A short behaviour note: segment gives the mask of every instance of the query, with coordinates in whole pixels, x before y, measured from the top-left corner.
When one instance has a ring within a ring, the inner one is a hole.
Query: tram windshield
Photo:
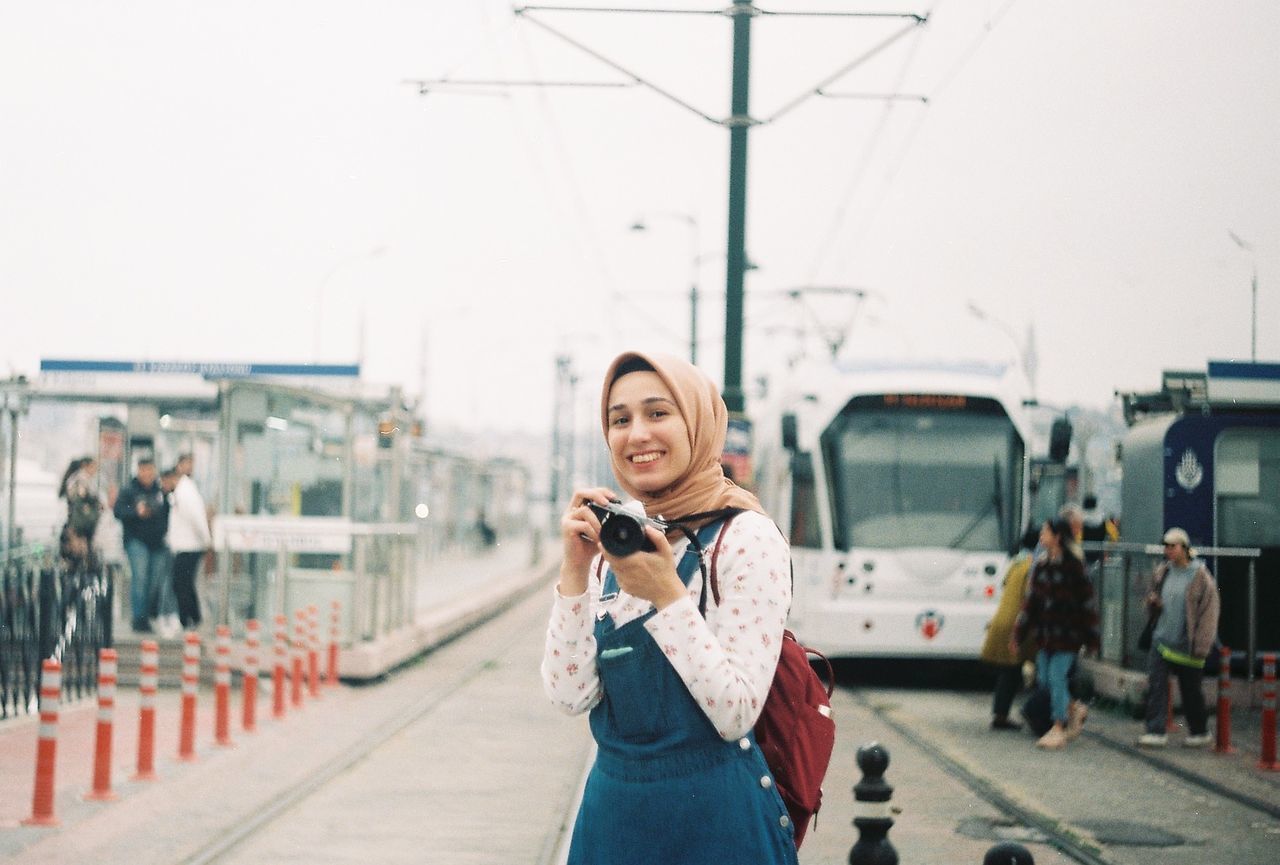
[[[1010,419],[996,401],[957,397],[911,399],[897,396],[856,397],[821,437],[832,493],[836,547],[847,550],[856,547],[885,548],[938,547],[970,551],[1010,550],[1016,542],[1022,505],[1023,444]]]

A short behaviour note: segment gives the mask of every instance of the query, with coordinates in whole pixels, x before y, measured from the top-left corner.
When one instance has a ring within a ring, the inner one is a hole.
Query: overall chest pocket
[[[624,629],[620,634],[630,630],[629,639],[611,642],[600,650],[597,663],[604,690],[604,699],[612,726],[619,737],[628,742],[648,742],[659,738],[668,727],[665,673],[669,665],[648,633],[642,629]]]

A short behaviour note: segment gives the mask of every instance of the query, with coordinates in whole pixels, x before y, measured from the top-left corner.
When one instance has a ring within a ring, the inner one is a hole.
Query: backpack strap
[[[741,511],[736,511],[725,517],[711,554],[709,567],[710,571],[708,582],[717,607],[720,605],[720,596],[718,586],[717,565],[719,552],[728,527],[732,520]],[[703,601],[700,606],[705,618],[705,591]]]

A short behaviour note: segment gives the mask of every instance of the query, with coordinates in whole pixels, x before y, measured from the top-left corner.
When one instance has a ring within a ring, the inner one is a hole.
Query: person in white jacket
[[[179,478],[171,497],[171,505],[167,540],[174,557],[172,583],[177,602],[179,619],[184,630],[197,628],[201,621],[200,606],[196,586],[197,571],[204,556],[213,545],[205,503],[191,475],[193,470],[193,456],[185,453],[179,456],[176,466]]]

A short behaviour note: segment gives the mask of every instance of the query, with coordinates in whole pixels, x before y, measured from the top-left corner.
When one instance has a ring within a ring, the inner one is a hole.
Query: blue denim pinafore
[[[599,749],[587,781],[572,838],[568,865],[795,865],[797,860],[789,818],[752,733],[731,742],[722,740],[643,624],[657,612],[653,610],[617,629],[607,613],[596,622],[597,662],[603,690],[601,702],[590,712],[590,726]],[[676,570],[686,586],[699,563],[691,543]],[[699,542],[706,548],[721,524],[715,523],[699,531]],[[602,589],[605,596],[618,590],[615,576],[608,570]]]

